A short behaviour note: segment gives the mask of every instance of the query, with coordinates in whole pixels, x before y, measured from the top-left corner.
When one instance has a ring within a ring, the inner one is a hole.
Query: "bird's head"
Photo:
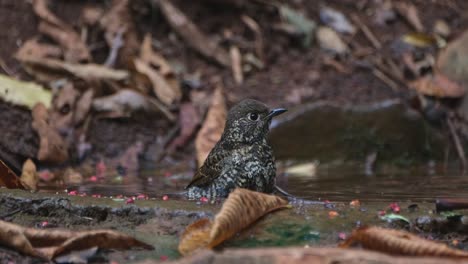
[[[281,108],[270,110],[264,103],[251,99],[245,99],[230,109],[228,113],[225,128],[223,135],[223,139],[233,143],[245,143],[249,144],[260,141],[266,138],[268,134],[269,126],[273,117],[282,114],[288,110]]]

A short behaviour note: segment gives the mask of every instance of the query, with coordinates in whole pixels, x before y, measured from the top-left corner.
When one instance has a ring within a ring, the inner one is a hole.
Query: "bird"
[[[230,192],[237,188],[244,188],[265,193],[272,193],[275,187],[276,171],[275,161],[272,149],[267,139],[269,131],[269,127],[273,118],[287,111],[285,108],[278,108],[270,110],[268,106],[261,102],[253,99],[244,99],[228,111],[224,130],[220,139],[208,155],[202,166],[197,170],[191,181],[185,188],[188,198],[193,200],[205,197],[209,199],[223,198],[228,196]]]

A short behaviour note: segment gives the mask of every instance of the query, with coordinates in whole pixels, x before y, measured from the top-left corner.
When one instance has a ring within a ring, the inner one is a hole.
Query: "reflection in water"
[[[312,176],[300,176],[284,175],[279,178],[279,185],[284,189],[293,194],[306,199],[318,199],[336,201],[349,201],[354,199],[358,199],[364,201],[433,201],[438,198],[453,198],[460,197],[468,198],[468,177],[461,175],[456,166],[451,167],[445,174],[441,166],[436,166],[435,170],[423,167],[419,168],[407,169],[383,168],[377,169],[375,174],[371,175],[366,175],[364,166],[350,165],[340,165],[338,166],[328,166],[318,167],[316,175]]]

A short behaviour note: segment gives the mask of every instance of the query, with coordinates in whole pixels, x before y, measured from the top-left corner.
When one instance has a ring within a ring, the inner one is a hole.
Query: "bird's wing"
[[[206,159],[202,166],[198,169],[193,178],[191,182],[187,185],[185,189],[194,186],[202,186],[206,185],[211,182],[219,176],[221,172],[222,168],[222,161],[227,155],[227,151],[217,151],[218,146],[215,146]]]

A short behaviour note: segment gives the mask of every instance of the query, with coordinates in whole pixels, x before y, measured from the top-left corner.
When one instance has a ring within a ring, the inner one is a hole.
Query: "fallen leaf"
[[[450,27],[447,22],[441,19],[439,19],[435,21],[433,28],[433,32],[438,35],[445,38],[449,37],[450,33],[451,35],[451,31]]]
[[[348,47],[334,30],[328,27],[321,26],[317,28],[316,36],[318,41],[321,48],[327,51],[331,52],[335,54],[342,55],[349,53],[349,49]]]
[[[261,217],[277,209],[286,208],[288,202],[280,197],[248,190],[246,189],[238,188],[229,194],[220,211],[215,217],[214,222],[207,219],[201,219],[187,227],[180,240],[178,250],[183,255],[187,255],[192,253],[199,249],[206,248],[213,248],[242,230],[250,226]]]
[[[75,126],[81,124],[85,120],[88,115],[88,114],[91,109],[94,96],[94,91],[91,87],[83,93],[76,103],[76,105],[73,118],[73,122]]]
[[[49,111],[50,121],[50,125],[56,129],[60,134],[65,135],[69,133],[67,132],[74,128],[74,124],[73,119],[76,103],[79,96],[79,92],[75,89],[73,83],[67,82],[60,87],[57,91],[52,103],[52,107]]]
[[[226,120],[227,114],[227,109],[223,93],[223,89],[219,86],[214,92],[212,98],[211,104],[209,108],[204,122],[196,137],[195,141],[195,145],[197,156],[198,165],[201,166],[205,160],[211,150],[214,146],[220,139],[223,132]]]
[[[467,258],[468,256],[468,252],[466,252],[448,247],[447,245],[424,239],[405,231],[395,230],[376,227],[361,227],[363,228],[356,229],[348,239],[339,246],[343,248],[346,248],[357,242],[361,244],[364,248],[395,255],[422,256],[446,257]]]
[[[423,33],[409,33],[402,36],[403,43],[404,42],[413,46],[423,48],[433,45],[437,43],[437,39],[433,36]]]
[[[71,62],[89,61],[91,57],[89,50],[79,34],[73,30],[73,28],[57,17],[47,8],[48,2],[47,0],[33,0],[33,10],[43,21],[39,25],[39,31],[48,36],[58,43],[63,48],[65,60]]]
[[[307,17],[303,14],[285,5],[281,5],[279,8],[279,13],[283,20],[294,28],[297,33],[303,37],[303,43],[302,43],[304,47],[308,47],[311,45],[314,34],[316,27],[316,23],[312,20]]]
[[[195,106],[190,102],[180,104],[179,120],[180,132],[178,136],[172,141],[168,147],[168,151],[172,151],[179,147],[181,147],[187,144],[194,134],[196,130],[200,124],[201,118],[199,113]]]
[[[450,79],[442,73],[436,73],[432,75],[427,75],[409,83],[409,87],[413,88],[420,93],[425,95],[432,96],[440,98],[459,98],[464,96],[466,92],[466,89],[458,83]]]
[[[398,220],[408,223],[406,224],[411,224],[411,221],[407,218],[399,214],[391,213],[390,214],[386,214],[380,217],[381,219],[385,221],[392,222],[396,220]]]
[[[83,177],[81,173],[71,168],[67,168],[64,173],[62,177],[62,178],[67,186],[78,186],[82,184],[83,182]]]
[[[0,244],[10,247],[19,252],[27,255],[41,258],[51,260],[58,256],[66,254],[74,251],[78,251],[97,247],[105,249],[118,249],[123,250],[135,247],[146,249],[155,249],[151,246],[127,235],[111,230],[99,230],[79,231],[40,229],[27,228],[14,224],[3,221],[0,221]]]
[[[103,16],[104,11],[99,7],[97,6],[89,5],[85,5],[83,9],[81,14],[80,19],[83,23],[84,24],[89,26],[93,26],[97,24]]]
[[[208,59],[213,61],[224,67],[230,67],[231,63],[230,62],[229,56],[226,51],[222,49],[219,45],[206,36],[199,29],[192,21],[168,0],[160,0],[158,1],[154,1],[160,8],[162,13],[168,22],[177,34],[192,48]]]
[[[64,74],[69,74],[76,77],[89,81],[102,80],[108,80],[121,81],[127,79],[129,75],[128,71],[122,70],[117,70],[109,68],[105,66],[100,65],[91,63],[87,64],[77,64],[69,63],[58,60],[52,59],[48,59],[32,57],[17,57],[21,62],[32,66],[41,67]]]
[[[406,20],[416,31],[420,32],[424,32],[425,30],[423,25],[420,19],[418,10],[414,4],[407,2],[396,2],[395,4],[394,2],[394,7],[399,14],[406,19]]]
[[[33,107],[32,111],[32,115],[33,119],[32,124],[33,129],[38,133],[40,141],[39,148],[37,155],[38,160],[48,162],[61,163],[68,160],[68,152],[67,147],[63,139],[54,128],[50,125],[48,112],[46,108],[42,103],[38,103]]]
[[[439,70],[449,78],[455,81],[459,82],[463,84],[468,84],[468,30],[465,30],[459,37],[448,43],[446,47],[439,52],[436,62],[437,68]]]
[[[151,35],[146,35],[141,48],[140,57],[135,59],[134,60],[135,67],[138,72],[148,77],[151,82],[153,90],[157,97],[166,105],[171,105],[175,102],[181,100],[182,93],[179,82],[175,77],[176,76],[169,64],[163,57],[152,50],[151,43]]]
[[[38,103],[41,103],[48,108],[50,107],[52,99],[52,93],[36,83],[19,81],[2,74],[0,74],[0,97],[6,102],[18,105],[25,106],[31,109]]]
[[[10,189],[24,189],[24,187],[21,182],[19,177],[1,160],[0,161],[0,186],[3,186]]]
[[[328,7],[322,7],[320,10],[320,18],[323,23],[332,28],[336,31],[340,33],[344,33],[353,34],[356,32],[356,28],[354,26],[346,17],[344,14],[332,8]]]
[[[152,109],[151,108],[146,96],[136,91],[129,89],[122,89],[114,94],[107,96],[93,99],[92,108],[97,111],[111,111],[121,116],[125,116],[134,111],[141,110],[139,109],[146,110]]]
[[[39,177],[37,171],[36,166],[31,159],[27,159],[24,163],[23,165],[22,172],[20,180],[25,189],[35,191],[37,190],[37,186],[39,179]]]

